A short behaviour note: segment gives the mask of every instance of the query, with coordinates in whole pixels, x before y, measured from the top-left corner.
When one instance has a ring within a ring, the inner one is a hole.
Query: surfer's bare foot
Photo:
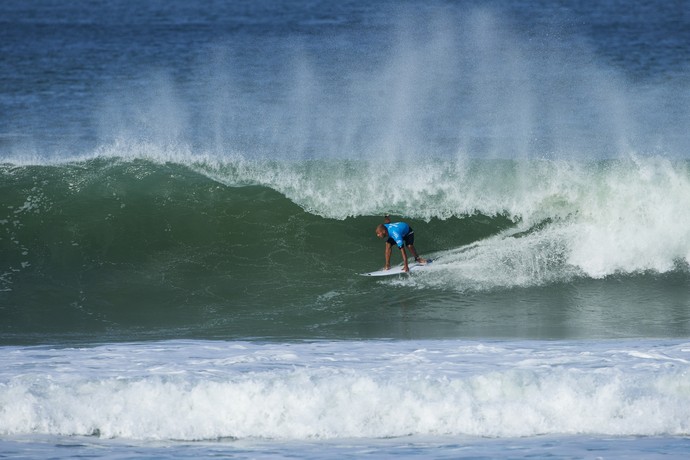
[[[421,264],[426,264],[427,262],[427,260],[420,257],[416,257],[415,260],[417,262]]]

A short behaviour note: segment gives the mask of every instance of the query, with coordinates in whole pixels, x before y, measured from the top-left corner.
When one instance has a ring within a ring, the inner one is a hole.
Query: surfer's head
[[[382,224],[381,224],[376,227],[376,233],[377,237],[381,238],[385,238],[388,237],[388,232],[386,227]]]

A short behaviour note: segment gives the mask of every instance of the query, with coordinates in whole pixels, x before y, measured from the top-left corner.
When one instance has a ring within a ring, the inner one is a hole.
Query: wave
[[[418,249],[438,262],[419,276],[381,281],[431,292],[492,292],[508,289],[561,285],[586,280],[688,272],[690,251],[690,169],[687,162],[654,157],[609,161],[425,159],[409,175],[397,165],[363,160],[311,160],[291,161],[191,155],[187,150],[162,156],[155,152],[119,157],[98,152],[93,159],[34,165],[4,164],[0,169],[0,296],[7,329],[40,331],[85,329],[102,331],[125,325],[138,328],[159,327],[163,316],[172,329],[209,330],[232,322],[226,315],[240,312],[256,324],[279,311],[282,318],[291,309],[320,308],[327,300],[369,307],[379,294],[373,288],[357,284],[356,273],[378,268],[382,262],[381,245],[372,232],[384,213],[409,221],[416,231]]]
[[[369,217],[391,214],[437,226],[455,218],[473,229],[490,220],[488,230],[463,238],[464,244],[476,242],[510,227],[508,234],[500,234],[489,244],[498,245],[508,237],[511,248],[526,244],[526,251],[537,255],[539,245],[549,254],[561,246],[565,262],[592,277],[648,270],[663,272],[673,269],[678,260],[689,259],[690,219],[684,211],[690,203],[690,163],[655,157],[590,162],[559,160],[473,160],[425,159],[404,169],[382,161],[330,160],[284,161],[246,158],[239,155],[227,157],[197,156],[185,151],[169,154],[151,153],[150,145],[137,147],[149,153],[135,157],[107,157],[100,151],[95,159],[44,166],[6,166],[2,168],[4,226],[35,232],[22,218],[37,214],[41,219],[65,217],[65,225],[102,221],[116,227],[123,222],[130,226],[118,232],[131,238],[137,225],[148,239],[156,239],[164,213],[168,221],[168,233],[191,227],[201,218],[219,226],[229,205],[250,208],[299,208],[305,212],[304,219],[318,221]],[[248,204],[250,194],[260,194],[260,203]],[[434,249],[456,249],[459,245]],[[114,146],[115,152],[122,152],[121,146]]]
[[[37,434],[95,436],[114,438],[159,440],[379,438],[383,437],[463,435],[501,438],[550,434],[576,434],[628,436],[688,436],[687,343],[541,343],[519,342],[483,343],[459,342],[368,342],[265,344],[241,342],[166,342],[113,345],[81,349],[12,348],[3,354],[4,369],[0,389],[0,435]],[[11,369],[20,362],[21,373]]]

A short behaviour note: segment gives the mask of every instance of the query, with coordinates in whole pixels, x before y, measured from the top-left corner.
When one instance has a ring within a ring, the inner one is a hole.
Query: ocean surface
[[[458,1],[165,1],[0,1],[0,458],[514,458],[687,458],[690,446],[690,1],[603,2],[518,0]],[[415,247],[435,263],[417,273],[373,280],[359,275],[383,267],[384,245],[373,232],[386,214],[415,228]]]

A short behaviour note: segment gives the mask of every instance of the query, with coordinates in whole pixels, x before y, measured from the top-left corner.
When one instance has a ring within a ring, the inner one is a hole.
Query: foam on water
[[[259,165],[243,163],[242,176],[276,189],[308,211],[327,217],[343,218],[347,216],[373,215],[389,213],[424,219],[466,218],[476,214],[491,216],[505,215],[516,222],[517,228],[470,248],[462,248],[443,255],[447,264],[457,260],[463,271],[478,266],[481,272],[480,277],[493,279],[496,285],[540,284],[560,279],[565,280],[578,273],[595,279],[618,273],[667,272],[690,262],[690,218],[684,210],[690,205],[690,175],[687,163],[659,157],[632,158],[606,162],[576,162],[560,160],[511,162],[425,162],[411,180],[403,180],[394,172],[380,171],[380,165],[369,163]],[[227,169],[220,172],[221,180],[233,183],[237,168],[229,176]]]
[[[412,435],[460,435],[506,437],[563,434],[650,435],[687,436],[689,432],[690,389],[686,377],[690,363],[690,347],[683,343],[628,342],[592,343],[517,343],[429,342],[334,342],[267,344],[240,342],[175,342],[111,345],[82,349],[4,348],[0,381],[0,434],[96,435],[110,438],[191,440],[225,438],[321,439],[394,437]]]

